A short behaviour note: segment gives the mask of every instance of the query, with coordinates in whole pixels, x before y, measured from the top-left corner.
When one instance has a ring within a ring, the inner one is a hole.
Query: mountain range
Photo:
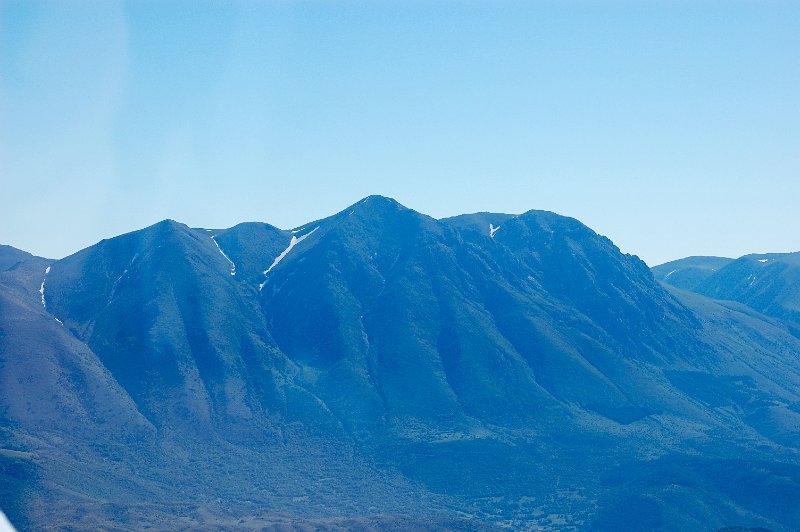
[[[518,215],[477,213],[436,220],[382,196],[370,196],[334,215],[287,231],[262,223],[245,223],[226,229],[193,228],[170,220],[98,243],[60,260],[44,259],[7,246],[0,247],[0,507],[20,530],[72,526],[78,528],[237,528],[485,530],[495,528],[607,530],[714,529],[739,526],[791,531],[800,520],[800,351],[797,254],[747,256],[737,260],[695,256],[651,269],[575,219],[535,210]]]
[[[734,259],[711,257],[691,257],[670,262],[653,268],[653,274],[658,280],[673,286],[717,299],[736,301],[744,304],[766,315],[782,319],[790,323],[795,336],[800,334],[800,262],[800,252],[788,253],[753,254]]]

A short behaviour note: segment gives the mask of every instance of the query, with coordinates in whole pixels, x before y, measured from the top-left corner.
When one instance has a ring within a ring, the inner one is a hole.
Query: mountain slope
[[[672,369],[664,373],[674,385],[705,406],[706,413],[723,417],[722,425],[736,428],[728,437],[728,444],[723,444],[712,431],[696,457],[678,450],[641,461],[623,461],[604,476],[604,485],[612,487],[590,527],[605,530],[677,529],[714,529],[735,524],[748,527],[764,527],[771,530],[791,530],[800,517],[800,470],[797,463],[800,428],[800,404],[797,399],[797,373],[800,366],[798,343],[783,322],[769,319],[742,304],[719,302],[679,289],[669,290],[700,319],[704,338],[718,355],[706,360],[703,367]],[[697,424],[684,430],[702,430]]]
[[[57,485],[47,489],[57,491],[64,487],[61,457],[71,453],[89,455],[89,462],[100,460],[99,455],[116,446],[132,442],[142,443],[152,436],[154,429],[92,351],[70,333],[45,309],[43,294],[38,288],[50,261],[24,254],[0,274],[0,425],[0,470],[10,474],[0,487],[4,509],[18,527],[24,528],[28,521],[25,508],[38,498],[34,487],[39,477],[46,477]],[[80,451],[88,435],[92,444],[92,450]]]
[[[103,242],[56,263],[47,277],[47,300],[54,315],[63,317],[64,324],[96,352],[118,381],[131,395],[148,418],[160,426],[168,425],[174,428],[177,421],[194,431],[200,426],[232,422],[241,430],[234,420],[251,419],[268,393],[253,390],[263,384],[272,363],[268,349],[269,337],[238,295],[233,276],[219,275],[230,267],[209,236],[168,220],[145,230]]]

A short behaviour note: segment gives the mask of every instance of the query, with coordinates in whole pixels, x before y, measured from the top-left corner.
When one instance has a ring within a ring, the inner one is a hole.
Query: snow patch
[[[528,275],[527,278],[533,285],[540,289],[542,289],[542,287],[538,280],[532,276]]]
[[[41,283],[39,291],[41,298],[41,302],[44,309],[46,310],[45,289],[46,276],[50,273],[51,267],[52,266],[48,266],[44,272],[44,276]],[[0,511],[0,532],[4,532],[2,520],[2,517],[4,517]],[[64,326],[63,322],[54,316],[54,318],[57,322],[63,326]]]
[[[672,275],[678,271],[679,270],[673,270],[669,272],[665,277],[666,278],[670,277]]]
[[[16,530],[7,518],[5,514],[0,510],[0,532],[16,532]]]
[[[291,231],[294,234],[301,232],[306,228],[304,227],[300,227],[302,228],[295,229]]]
[[[278,255],[270,266],[263,273],[266,277],[289,253],[294,247],[316,231],[320,227],[318,226],[306,234],[299,237],[292,235],[291,239],[286,249]],[[266,278],[259,286],[259,291],[262,290],[266,283]]]
[[[45,270],[43,279],[42,280],[39,291],[41,296],[41,301],[42,305],[46,310],[45,291],[45,284],[46,278],[52,268],[49,265]]]
[[[117,278],[112,286],[112,297],[119,283],[128,272],[129,270],[126,268],[118,278]]]
[[[494,238],[495,233],[500,229],[500,226],[496,227],[492,226],[494,225],[490,223],[489,226],[489,236],[492,238]]]
[[[769,261],[771,259],[758,259],[758,262],[763,263],[765,263]]]
[[[236,267],[234,263],[224,252],[215,238],[215,235],[212,234],[210,238],[212,239],[221,255],[229,262],[231,266],[230,275],[235,277],[236,273]]]

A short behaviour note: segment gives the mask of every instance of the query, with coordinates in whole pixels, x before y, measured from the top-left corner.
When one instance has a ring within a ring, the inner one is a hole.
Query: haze
[[[688,255],[707,254],[734,257],[751,252],[800,250],[796,226],[800,179],[800,4],[789,2],[372,2],[166,3],[14,2],[0,2],[0,242],[56,259],[99,240],[170,217],[193,226],[226,227],[251,219],[289,228],[341,209],[368,194],[383,194],[434,217],[479,211],[519,213],[535,208],[572,215],[652,265]]]

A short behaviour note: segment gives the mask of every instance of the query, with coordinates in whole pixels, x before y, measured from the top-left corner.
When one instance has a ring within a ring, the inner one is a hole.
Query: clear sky
[[[285,228],[331,214],[369,194],[383,194],[435,218],[475,211],[522,212],[536,207],[575,217],[651,264],[694,254],[737,256],[750,252],[800,251],[800,2],[656,1],[624,2],[383,1],[339,2],[45,2],[0,0],[0,242],[56,259],[102,239],[171,217],[193,226],[226,227],[244,221],[265,221]]]

